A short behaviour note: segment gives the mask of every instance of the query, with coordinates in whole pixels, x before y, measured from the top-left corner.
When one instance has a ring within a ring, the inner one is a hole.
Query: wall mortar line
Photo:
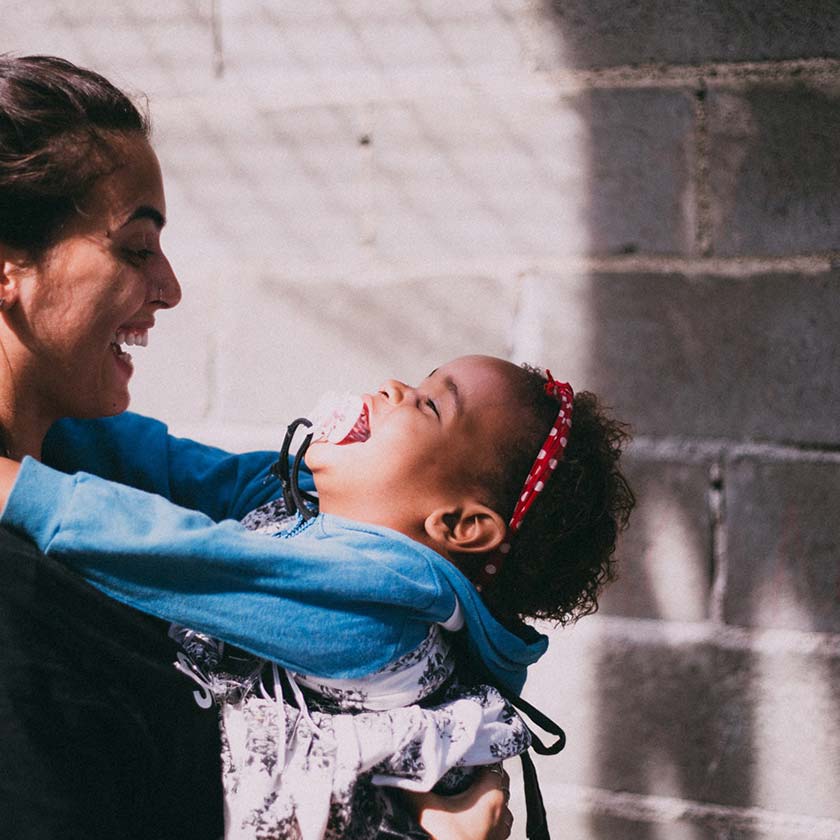
[[[728,560],[726,535],[725,476],[723,464],[717,459],[710,467],[707,499],[710,534],[710,548],[709,567],[710,579],[709,618],[713,623],[724,624],[726,587],[728,579]]]
[[[840,81],[840,59],[817,58],[809,59],[732,62],[711,62],[692,65],[666,65],[662,64],[626,65],[586,70],[557,70],[543,73],[563,91],[578,91],[583,89],[606,88],[691,87],[703,84],[709,87],[720,87],[743,83],[772,82],[795,80],[824,81]]]
[[[257,261],[246,269],[269,286],[298,280],[316,283],[341,282],[360,287],[379,285],[383,283],[430,281],[455,277],[481,277],[507,282],[522,276],[552,274],[578,276],[642,273],[649,274],[676,274],[689,277],[720,276],[735,280],[770,274],[795,274],[806,278],[820,276],[840,266],[840,255],[832,252],[791,257],[737,257],[733,258],[629,255],[611,256],[568,256],[546,257],[519,256],[461,260],[440,260],[431,271],[428,264],[372,262],[361,265],[346,262],[333,264],[325,263],[294,264],[288,261],[279,272],[275,263],[265,264]],[[230,266],[240,271],[244,270],[241,260]],[[222,271],[225,267],[215,263],[215,268]]]
[[[632,453],[663,460],[678,459],[697,462],[724,457],[731,459],[742,457],[752,457],[775,461],[787,461],[840,464],[840,453],[834,445],[826,444],[787,444],[780,442],[767,443],[715,438],[658,437],[639,435],[634,437],[630,450]]]
[[[711,209],[709,149],[708,138],[708,121],[705,86],[701,86],[695,93],[693,104],[694,128],[694,150],[693,173],[695,202],[694,247],[696,253],[702,257],[709,257],[712,251],[711,227]]]
[[[760,808],[716,805],[673,797],[657,796],[626,792],[615,792],[603,789],[567,784],[543,785],[547,800],[584,813],[599,814],[660,823],[672,823],[678,821],[746,831],[785,831],[790,840],[805,838],[809,840],[836,840],[840,835],[840,821],[831,818],[781,813]]]

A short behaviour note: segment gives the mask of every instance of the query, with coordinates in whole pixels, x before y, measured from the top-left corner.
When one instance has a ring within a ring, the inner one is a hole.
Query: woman
[[[130,101],[102,77],[53,57],[0,58],[0,449],[11,458],[40,457],[45,432],[60,416],[95,417],[119,413],[128,406],[132,362],[120,344],[145,343],[158,311],[177,305],[182,291],[159,243],[165,220],[165,199],[158,162],[148,140],[148,124]],[[218,729],[215,714],[194,704],[191,685],[171,665],[178,651],[167,635],[168,625],[111,601],[10,534],[1,534],[0,545],[0,719],[4,764],[0,779],[0,823],[15,838],[216,838],[222,833]],[[504,838],[509,832],[509,812],[497,776],[486,774],[465,797],[444,801],[429,795],[415,799],[421,823],[442,838]]]

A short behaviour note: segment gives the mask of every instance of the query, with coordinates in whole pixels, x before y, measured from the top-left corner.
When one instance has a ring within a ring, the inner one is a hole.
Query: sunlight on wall
[[[695,557],[692,550],[697,544],[691,524],[687,520],[684,512],[667,487],[663,489],[661,496],[650,497],[655,491],[653,484],[647,484],[644,508],[644,516],[641,526],[645,532],[645,550],[643,558],[647,585],[655,603],[656,615],[664,620],[684,620],[702,616],[705,611],[706,582],[700,577],[705,566],[702,558]],[[637,521],[633,527],[640,527]]]
[[[824,734],[836,730],[836,696],[830,669],[831,659],[812,654],[817,650],[785,651],[773,647],[771,642],[757,652],[753,690],[755,694],[754,748],[755,756],[754,801],[760,806],[774,811],[837,816],[837,794],[840,789],[840,755],[830,748]],[[813,648],[817,649],[819,642],[815,633]]]

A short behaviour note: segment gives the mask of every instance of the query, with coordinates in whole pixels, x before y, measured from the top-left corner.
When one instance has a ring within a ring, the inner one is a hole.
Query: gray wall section
[[[597,69],[619,65],[658,64],[684,65],[710,62],[773,61],[807,58],[840,57],[840,19],[836,0],[801,0],[797,2],[754,0],[732,3],[727,0],[687,0],[678,4],[667,0],[549,0],[547,16],[556,29],[557,43],[564,46],[558,60],[572,63],[575,68]]]
[[[619,416],[631,423],[636,434],[655,437],[722,438],[744,441],[777,441],[805,445],[836,446],[840,441],[836,401],[840,388],[840,355],[837,338],[840,333],[840,276],[835,269],[805,277],[792,272],[752,273],[748,276],[675,274],[668,272],[591,274],[585,278],[556,275],[542,278],[542,293],[555,304],[543,316],[548,355],[571,355],[565,324],[554,313],[566,311],[587,319],[598,331],[598,364],[593,368],[583,360],[573,367],[569,376],[608,397]]]
[[[136,352],[135,408],[167,418],[178,433],[204,436],[230,447],[266,447],[327,388],[369,389],[388,376],[420,377],[449,356],[481,351],[544,364],[582,389],[597,391],[637,435],[625,463],[640,504],[618,546],[621,576],[602,597],[600,614],[552,634],[549,652],[532,670],[526,695],[562,722],[570,740],[561,756],[538,760],[554,836],[580,840],[825,840],[840,837],[840,357],[840,203],[840,1],[480,0],[174,2],[158,9],[136,0],[107,5],[86,0],[4,1],[0,50],[61,53],[148,95],[167,191],[169,224],[163,241],[184,284],[184,301],[175,313],[162,313],[148,349]],[[524,838],[522,797],[514,785],[515,839]]]
[[[840,248],[840,212],[836,198],[840,184],[840,162],[836,151],[840,136],[840,86],[836,81],[808,85],[783,76],[777,84],[750,85],[741,90],[711,90],[708,99],[708,139],[711,237],[713,253],[728,257],[746,254],[778,256]]]

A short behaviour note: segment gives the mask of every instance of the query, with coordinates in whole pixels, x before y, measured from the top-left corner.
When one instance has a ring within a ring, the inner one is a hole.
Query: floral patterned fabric
[[[321,838],[353,840],[376,838],[384,822],[393,828],[400,821],[384,788],[451,791],[466,786],[474,766],[496,763],[527,750],[531,734],[517,713],[494,688],[461,686],[454,677],[454,661],[446,630],[434,624],[421,646],[372,675],[352,680],[323,679],[295,674],[227,648],[223,643],[174,624],[170,632],[184,650],[176,666],[197,682],[196,702],[204,706],[218,704],[222,736],[222,765],[225,800],[226,840],[317,840]],[[247,528],[269,534],[293,535],[294,523],[278,500],[256,510],[242,520]],[[406,824],[402,837],[423,837]]]

